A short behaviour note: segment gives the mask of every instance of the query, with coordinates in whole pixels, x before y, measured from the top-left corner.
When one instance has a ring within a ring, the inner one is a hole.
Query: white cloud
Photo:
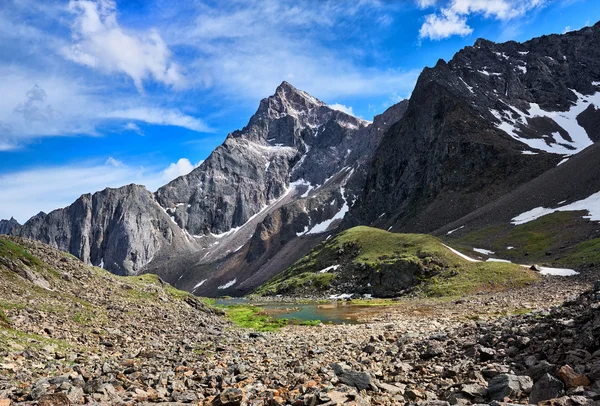
[[[158,105],[152,99],[139,96],[136,92],[132,95],[116,94],[104,94],[103,89],[59,76],[39,74],[25,69],[0,66],[0,75],[4,80],[0,81],[0,122],[0,150],[15,149],[37,137],[84,135],[98,135],[97,128],[103,125],[116,123],[122,125],[124,129],[141,133],[138,123],[175,126],[201,132],[211,132],[210,128],[199,118],[183,113],[177,108]]]
[[[420,38],[424,39],[427,38],[435,40],[443,39],[455,35],[465,36],[470,34],[474,31],[467,23],[468,18],[473,15],[481,15],[485,18],[493,18],[498,20],[505,21],[524,16],[528,12],[536,8],[541,7],[547,4],[549,0],[451,0],[447,6],[441,9],[439,13],[427,15],[419,33]]]
[[[342,104],[336,103],[328,105],[328,106],[333,109],[336,110],[343,112],[350,115],[354,116],[353,110],[351,106],[346,106]]]
[[[420,29],[419,34],[420,38],[428,38],[436,40],[443,39],[455,35],[465,36],[472,33],[473,29],[467,25],[466,17],[457,14],[449,10],[442,10],[442,15],[432,14],[427,16],[425,22]]]
[[[171,52],[157,30],[152,30],[145,32],[126,31],[118,24],[116,6],[114,0],[70,0],[69,9],[75,14],[75,20],[72,28],[73,44],[62,49],[65,57],[77,63],[109,73],[124,73],[130,77],[139,91],[143,92],[143,84],[145,80],[153,79],[158,82],[178,88],[185,86],[185,80],[180,68],[176,63],[171,61]]]
[[[108,157],[104,163],[95,162],[83,162],[72,165],[42,167],[15,172],[5,173],[0,176],[0,219],[14,217],[22,223],[40,211],[49,212],[56,209],[68,206],[83,194],[96,192],[109,187],[117,188],[132,183],[144,185],[151,191],[155,191],[161,186],[174,178],[188,173],[204,161],[200,161],[194,166],[187,158],[182,158],[176,163],[171,163],[166,169],[158,168],[146,168],[125,163],[112,157]]]
[[[436,5],[437,1],[438,0],[417,0],[417,4],[420,8],[424,9]]]
[[[104,116],[105,118],[142,121],[151,124],[176,126],[185,128],[199,132],[211,132],[212,130],[200,119],[186,115],[175,109],[151,108],[143,108],[132,108],[120,110],[109,111]]]
[[[181,176],[186,175],[201,164],[204,161],[200,161],[198,164],[194,165],[186,158],[181,158],[175,163],[171,163],[166,169],[162,171],[162,178],[165,183],[169,182],[174,179]]]
[[[139,126],[136,124],[132,122],[128,122],[124,127],[125,130],[135,132],[141,135],[143,135],[143,133]]]

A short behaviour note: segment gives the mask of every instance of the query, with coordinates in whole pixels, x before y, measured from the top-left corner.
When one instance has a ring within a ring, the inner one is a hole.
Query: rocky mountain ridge
[[[406,108],[406,103],[395,106],[375,119],[375,125],[331,108],[324,103],[284,81],[272,96],[263,100],[247,126],[228,135],[227,139],[194,171],[171,182],[152,194],[142,186],[133,185],[84,195],[69,207],[30,219],[26,224],[13,230],[12,234],[39,240],[71,253],[89,264],[100,266],[120,275],[132,275],[147,271],[156,272],[167,280],[191,290],[224,262],[234,268],[267,262],[273,254],[269,251],[271,235],[287,234],[276,243],[281,246],[300,235],[317,235],[339,224],[351,203],[362,189],[370,159],[384,131],[401,117]],[[278,231],[261,222],[273,223],[273,216],[281,216],[281,210],[286,211],[284,224],[277,222]],[[227,282],[217,278],[203,288],[214,291]],[[233,264],[231,258],[236,252],[244,254],[243,265]],[[269,237],[265,238],[264,228],[268,229]],[[263,279],[273,276],[269,272]]]
[[[431,232],[497,199],[507,192],[553,168],[567,156],[577,153],[598,139],[597,127],[590,124],[600,117],[596,106],[600,106],[600,56],[596,45],[600,35],[600,24],[561,35],[544,36],[522,43],[511,42],[497,44],[481,39],[457,53],[449,63],[440,60],[434,68],[426,68],[419,78],[404,118],[385,135],[378,149],[363,193],[351,213],[354,223],[406,231]]]

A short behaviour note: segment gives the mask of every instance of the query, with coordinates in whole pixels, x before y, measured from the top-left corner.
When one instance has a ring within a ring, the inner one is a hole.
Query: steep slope
[[[518,265],[494,262],[469,262],[454,253],[435,237],[423,234],[397,234],[374,228],[360,226],[343,231],[333,238],[321,243],[306,256],[285,271],[279,274],[255,291],[258,295],[280,295],[305,297],[323,295],[394,297],[410,292],[417,292],[429,295],[456,295],[467,294],[482,290],[495,290],[520,287],[540,279],[535,273]]]
[[[20,225],[17,220],[11,217],[11,219],[7,220],[4,219],[0,220],[0,234],[2,234],[6,235],[10,233],[12,229],[17,227],[20,226]]]
[[[473,248],[483,248],[494,252],[496,257],[519,261],[526,259],[543,263],[579,268],[596,267],[600,260],[600,233],[597,228],[600,217],[598,163],[600,159],[600,144],[595,144],[578,154],[571,156],[568,160],[496,201],[464,217],[437,230],[435,234],[469,250]]]
[[[369,224],[399,230],[426,232],[435,230],[491,202],[556,165],[566,155],[577,153],[598,139],[598,128],[593,125],[600,113],[594,106],[599,105],[600,75],[600,51],[597,46],[600,36],[600,23],[580,31],[541,37],[521,44],[514,42],[498,44],[479,39],[473,47],[466,47],[447,63],[440,61],[433,69],[425,69],[417,83],[404,118],[387,133],[379,146],[365,189],[352,213],[354,224]]]

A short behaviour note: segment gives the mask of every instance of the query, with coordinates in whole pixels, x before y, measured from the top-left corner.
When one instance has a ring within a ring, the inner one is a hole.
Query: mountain
[[[20,225],[17,220],[15,220],[12,216],[11,219],[7,220],[4,219],[0,220],[0,234],[4,234],[5,235],[10,233],[13,228],[20,226]]]
[[[534,204],[559,204],[545,195],[545,185],[562,188],[560,194],[583,199],[598,191],[577,181],[568,194],[567,178],[577,176],[578,166],[590,171],[582,179],[596,173],[590,153],[599,137],[600,75],[600,24],[574,32],[540,37],[524,43],[509,42],[498,44],[481,39],[457,53],[449,62],[441,61],[421,73],[410,99],[394,105],[370,123],[334,109],[284,81],[271,96],[263,100],[245,128],[232,133],[198,168],[160,188],[155,194],[135,185],[84,195],[71,206],[32,218],[25,225],[12,229],[10,233],[39,240],[121,275],[154,273],[178,287],[204,296],[244,295],[279,274],[336,232],[361,224],[394,231],[433,233],[449,241],[449,231],[471,223],[453,236],[459,238],[490,224],[485,219],[500,209],[505,214],[535,209]],[[569,244],[577,244],[593,234],[589,225],[574,234]],[[501,224],[513,230],[506,217]],[[560,172],[563,185],[554,182]],[[535,190],[538,197],[527,196]]]
[[[240,290],[250,290],[296,260],[323,237],[322,233],[337,226],[364,185],[371,158],[384,132],[402,116],[407,107],[406,101],[394,106],[370,123],[329,107],[324,103],[284,81],[272,96],[263,100],[245,128],[228,135],[225,141],[194,171],[171,182],[152,194],[142,186],[131,185],[82,196],[69,207],[34,217],[22,226],[12,230],[12,234],[42,241],[54,247],[71,253],[87,263],[97,265],[120,275],[133,275],[145,272],[155,273],[178,286],[207,295],[239,291],[245,279],[255,280]],[[276,259],[266,271],[262,266],[284,250],[285,245],[305,235],[300,247],[290,246],[285,259]],[[229,290],[219,288],[233,280]]]
[[[600,136],[600,128],[594,125],[600,117],[596,106],[600,106],[600,51],[597,46],[600,35],[600,24],[565,34],[544,36],[521,44],[514,42],[497,44],[481,39],[457,53],[448,63],[440,60],[434,68],[424,70],[417,83],[404,118],[385,135],[378,149],[363,193],[351,212],[354,224],[371,224],[382,228],[407,231],[431,232],[480,208],[554,167],[566,156],[570,156],[593,144]]]

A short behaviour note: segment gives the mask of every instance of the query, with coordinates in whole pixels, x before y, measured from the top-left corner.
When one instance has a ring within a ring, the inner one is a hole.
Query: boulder
[[[530,394],[529,401],[532,404],[537,404],[542,401],[556,398],[560,396],[564,391],[564,386],[562,382],[550,374],[546,373],[534,384],[532,390]]]
[[[488,394],[491,399],[501,401],[508,397],[509,398],[514,398],[524,393],[529,393],[533,387],[533,382],[529,376],[520,376],[509,374],[500,374],[491,379],[488,386]]]
[[[346,385],[355,387],[359,390],[368,389],[372,387],[372,382],[371,377],[368,373],[353,371],[347,366],[343,364],[333,363],[332,362],[331,366],[339,380]]]
[[[565,365],[558,370],[558,375],[561,381],[565,384],[566,388],[572,388],[582,386],[589,386],[591,383],[587,376],[583,374],[577,374],[569,365]]]

